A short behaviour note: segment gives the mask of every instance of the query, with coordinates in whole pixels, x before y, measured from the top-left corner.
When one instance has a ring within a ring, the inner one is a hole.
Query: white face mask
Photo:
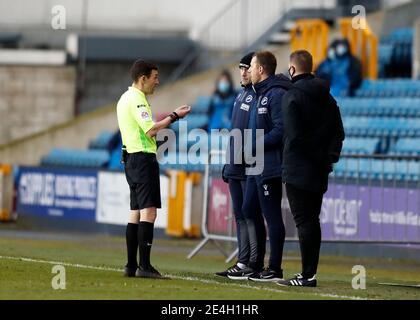
[[[220,81],[218,84],[218,89],[221,93],[225,93],[229,92],[230,88],[230,86],[229,82],[225,81]]]
[[[347,54],[348,50],[346,46],[342,44],[339,44],[336,49],[337,55],[340,56],[345,56],[343,55]]]
[[[336,55],[334,48],[330,48],[328,51],[328,58],[332,60],[335,59]]]

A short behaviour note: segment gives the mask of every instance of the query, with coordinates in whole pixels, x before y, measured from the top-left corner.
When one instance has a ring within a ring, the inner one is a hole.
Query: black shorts
[[[127,161],[125,165],[125,170],[126,178],[130,188],[130,206],[131,210],[139,210],[150,207],[161,208],[160,180],[159,169],[159,165],[156,158],[156,154],[150,153],[136,152],[138,153],[134,153],[128,154]]]

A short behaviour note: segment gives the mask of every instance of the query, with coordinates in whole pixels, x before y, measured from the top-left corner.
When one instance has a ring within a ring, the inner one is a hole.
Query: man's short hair
[[[312,56],[308,51],[304,50],[298,50],[293,52],[292,52],[290,56],[290,62],[293,63],[300,72],[309,73],[311,73],[313,68],[313,60]]]
[[[254,54],[254,57],[256,57],[258,64],[262,66],[268,75],[274,75],[276,70],[277,65],[277,61],[274,55],[274,54],[269,51],[261,51]]]
[[[158,70],[157,66],[155,64],[147,62],[143,60],[139,59],[134,62],[132,66],[130,71],[131,73],[131,77],[134,82],[137,82],[139,77],[143,76],[150,77],[152,70]]]

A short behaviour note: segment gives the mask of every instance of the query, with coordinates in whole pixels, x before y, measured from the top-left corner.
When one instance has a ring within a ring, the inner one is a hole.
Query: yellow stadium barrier
[[[17,219],[13,214],[13,178],[12,169],[11,165],[0,164],[0,221],[9,221]]]
[[[339,21],[341,35],[349,41],[352,54],[360,59],[362,64],[363,78],[377,79],[378,49],[378,41],[377,36],[373,33],[365,19],[360,21],[356,27],[353,26],[353,18],[342,18]],[[325,59],[328,46],[329,36],[329,28],[326,22],[320,19],[302,19],[296,21],[296,25],[291,31],[291,45],[292,51],[303,49],[307,50],[313,55],[314,69]]]
[[[314,70],[326,57],[328,45],[329,28],[327,24],[324,20],[318,19],[301,19],[296,21],[295,27],[292,29],[290,34],[291,38],[291,45],[292,51],[301,50],[306,50],[310,52],[313,56]]]
[[[169,170],[169,183],[168,206],[168,222],[166,230],[166,234],[177,237],[189,236],[190,237],[196,237],[200,236],[200,223],[194,223],[192,208],[193,208],[193,204],[194,186],[198,186],[201,181],[201,173],[188,173],[183,171]]]
[[[352,26],[353,18],[343,18],[339,20],[340,27],[340,31],[343,37],[347,38],[350,44],[351,51],[353,55],[359,58],[362,64],[363,76],[364,78],[377,79],[378,51],[378,41],[377,36],[373,33],[365,19],[360,21],[357,27]]]

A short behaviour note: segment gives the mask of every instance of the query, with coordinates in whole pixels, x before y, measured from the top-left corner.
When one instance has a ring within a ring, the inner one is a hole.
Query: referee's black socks
[[[148,269],[150,265],[150,256],[153,239],[154,223],[144,221],[140,221],[138,231],[139,254],[140,256],[140,266],[145,269]]]
[[[138,224],[128,223],[126,229],[126,235],[127,255],[128,261],[126,266],[133,269],[137,269],[138,264],[137,263],[137,259],[138,237]]]

